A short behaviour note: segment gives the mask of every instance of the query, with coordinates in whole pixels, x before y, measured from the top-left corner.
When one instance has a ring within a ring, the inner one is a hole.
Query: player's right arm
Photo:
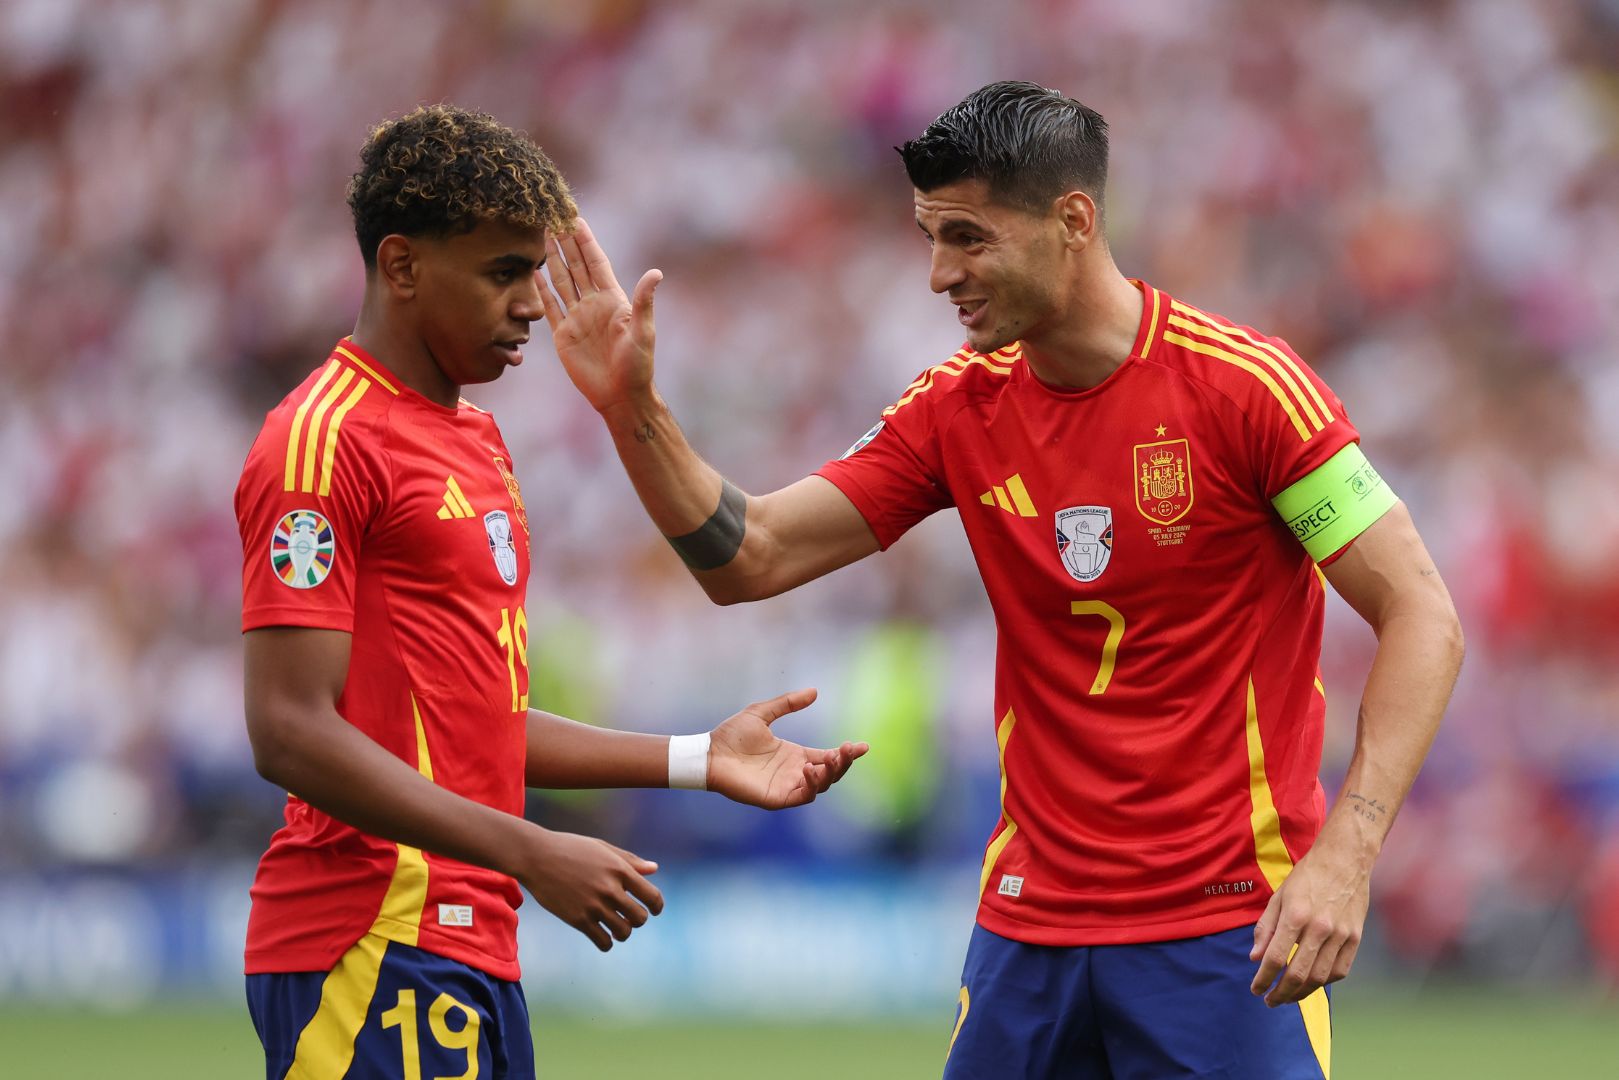
[[[722,604],[761,599],[786,591],[878,551],[880,545],[870,525],[848,497],[829,481],[814,475],[764,496],[748,496],[695,454],[653,383],[653,293],[662,272],[651,270],[636,284],[633,305],[617,282],[604,252],[582,220],[575,235],[548,240],[551,287],[540,290],[558,354],[572,381],[604,418],[624,467],[648,513],[713,601]]]
[[[606,949],[612,944],[607,931],[621,941],[663,907],[661,894],[643,875],[655,872],[656,865],[598,839],[548,830],[440,787],[347,722],[336,709],[347,676],[351,637],[343,631],[297,627],[265,627],[245,633],[245,700],[248,733],[258,773],[324,813],[368,834],[508,874],[522,883],[544,907]]]

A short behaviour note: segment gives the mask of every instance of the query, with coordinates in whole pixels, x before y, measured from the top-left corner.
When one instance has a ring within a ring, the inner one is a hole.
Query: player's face
[[[1058,316],[1060,259],[1063,248],[1054,216],[1041,216],[991,201],[985,181],[966,180],[914,193],[915,218],[932,247],[930,286],[934,292],[947,294],[973,348],[984,354],[1022,339],[1034,338]]]
[[[488,383],[522,361],[521,347],[529,338],[529,324],[544,317],[536,272],[544,258],[544,229],[495,221],[483,223],[469,233],[416,242],[421,253],[416,280],[419,334],[438,367],[454,385]]]

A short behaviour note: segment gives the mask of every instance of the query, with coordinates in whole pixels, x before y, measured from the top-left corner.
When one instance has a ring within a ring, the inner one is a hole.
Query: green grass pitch
[[[1580,1080],[1619,1077],[1619,1002],[1587,994],[1555,996],[1448,991],[1421,994],[1371,985],[1345,988],[1335,1004],[1334,1079],[1552,1077]],[[939,1076],[950,1019],[863,1024],[839,1022],[791,1024],[705,1018],[686,1021],[629,1022],[556,1015],[536,1008],[536,1045],[540,1078],[590,1077],[594,1080],[899,1080]],[[263,1076],[256,1040],[243,1006],[175,1004],[108,1013],[0,1001],[0,1071],[7,1076],[76,1080],[200,1078],[249,1080]]]

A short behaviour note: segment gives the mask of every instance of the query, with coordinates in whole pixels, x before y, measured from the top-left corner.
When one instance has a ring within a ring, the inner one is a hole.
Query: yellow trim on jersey
[[[326,496],[330,494],[335,457],[340,428],[344,419],[369,389],[371,382],[362,378],[341,405],[333,412],[325,435],[320,476],[319,495]]]
[[[374,369],[357,355],[339,344],[335,350],[346,357],[374,380],[395,396],[399,393],[398,389],[386,378]]]
[[[1144,342],[1139,355],[1144,358],[1150,355],[1153,342],[1157,333],[1160,308],[1161,293],[1150,285],[1142,284],[1151,293],[1152,307],[1151,317],[1148,326],[1148,335]]]
[[[944,363],[929,369],[916,379],[895,403],[887,407],[882,414],[883,418],[889,416],[922,393],[932,388],[938,375],[949,375],[957,378],[972,366],[982,366],[998,375],[1010,375],[1014,369],[1011,362],[998,363],[991,357],[1003,354],[998,352],[989,356],[958,353]],[[953,367],[951,363],[959,363],[960,367]]]
[[[1293,402],[1268,373],[1250,361],[1222,348],[1189,338],[1167,330],[1164,336],[1165,341],[1236,366],[1254,375],[1270,392],[1282,407],[1302,441],[1308,441],[1313,434],[1301,418]]]
[[[355,1042],[369,1009],[389,941],[416,946],[428,887],[428,865],[420,849],[397,843],[398,862],[372,927],[344,954],[323,981],[319,1007],[300,1033],[287,1080],[318,1080],[345,1075],[353,1059]],[[414,693],[410,694],[420,774],[430,781],[434,778],[423,722]]]
[[[1298,1003],[1308,1038],[1323,1075],[1323,1080],[1331,1080],[1331,1032],[1330,1005],[1326,990],[1322,986]]]
[[[1325,700],[1326,694],[1323,682],[1318,675],[1314,680],[1314,687]]]
[[[318,398],[328,382],[341,366],[338,362],[330,359],[322,373],[295,412],[287,446],[284,477],[284,491],[290,492],[296,489],[298,450],[300,443],[300,435],[311,404]]]
[[[1005,822],[1005,826],[988,845],[981,873],[980,893],[982,897],[995,864],[1017,830],[1016,824],[1008,815],[1005,808],[1008,782],[1005,762],[1006,750],[1010,735],[1016,721],[1013,711],[1009,709],[997,728],[997,737],[1001,778],[1001,819]]]
[[[1217,325],[1222,332],[1232,337],[1239,338],[1251,345],[1272,355],[1294,374],[1307,391],[1327,423],[1332,423],[1335,418],[1324,398],[1314,384],[1295,359],[1286,352],[1244,328],[1221,324],[1210,314],[1176,301],[1176,306],[1184,312],[1208,324]]]
[[[309,418],[303,453],[303,470],[300,490],[307,493],[314,492],[315,479],[317,438],[326,415],[355,377],[355,371],[345,368],[334,385],[329,388]]]
[[[1213,322],[1170,314],[1169,323],[1212,340],[1212,343],[1247,355],[1259,361],[1281,380],[1295,401],[1303,407],[1305,417],[1316,431],[1323,430],[1325,423],[1313,407],[1308,397],[1285,367],[1277,362],[1275,358],[1244,339],[1239,338]],[[1177,304],[1177,310],[1189,310]]]
[[[1265,771],[1264,753],[1261,740],[1253,681],[1250,675],[1247,685],[1246,706],[1246,737],[1250,772],[1249,777],[1252,811],[1250,820],[1255,842],[1256,859],[1263,875],[1273,891],[1278,890],[1294,866],[1280,833],[1279,818]]]

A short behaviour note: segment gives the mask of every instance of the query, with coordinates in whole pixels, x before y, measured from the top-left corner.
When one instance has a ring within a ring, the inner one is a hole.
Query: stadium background
[[[0,11],[0,551],[0,1046],[19,1076],[252,1076],[257,1065],[237,974],[246,885],[281,801],[253,771],[240,720],[239,553],[230,493],[261,416],[353,323],[362,275],[341,193],[369,124],[427,101],[477,106],[532,134],[560,164],[624,278],[661,266],[659,382],[698,448],[748,490],[770,490],[843,451],[917,372],[959,344],[949,307],[931,293],[895,145],[969,90],[998,77],[1032,77],[1098,107],[1115,135],[1108,226],[1120,266],[1204,307],[1285,336],[1347,400],[1375,461],[1410,504],[1461,609],[1471,650],[1446,726],[1378,866],[1367,944],[1336,1008],[1339,1075],[1619,1076],[1619,361],[1619,2],[1539,0],[1412,3],[778,3],[545,0],[474,3],[9,0]],[[993,626],[955,515],[940,515],[891,552],[782,599],[726,612],[709,607],[642,515],[599,426],[537,337],[521,370],[469,394],[501,419],[537,530],[531,649],[535,703],[585,720],[669,732],[702,730],[746,701],[816,684],[822,703],[785,730],[807,739],[870,738],[874,748],[841,789],[806,810],[770,816],[686,792],[535,796],[538,820],[611,838],[661,862],[670,912],[604,958],[528,904],[523,953],[543,1060],[565,1076],[935,1076],[949,1027],[979,856],[998,796],[990,715]],[[1372,636],[1340,602],[1329,611],[1327,784],[1342,776]]]

